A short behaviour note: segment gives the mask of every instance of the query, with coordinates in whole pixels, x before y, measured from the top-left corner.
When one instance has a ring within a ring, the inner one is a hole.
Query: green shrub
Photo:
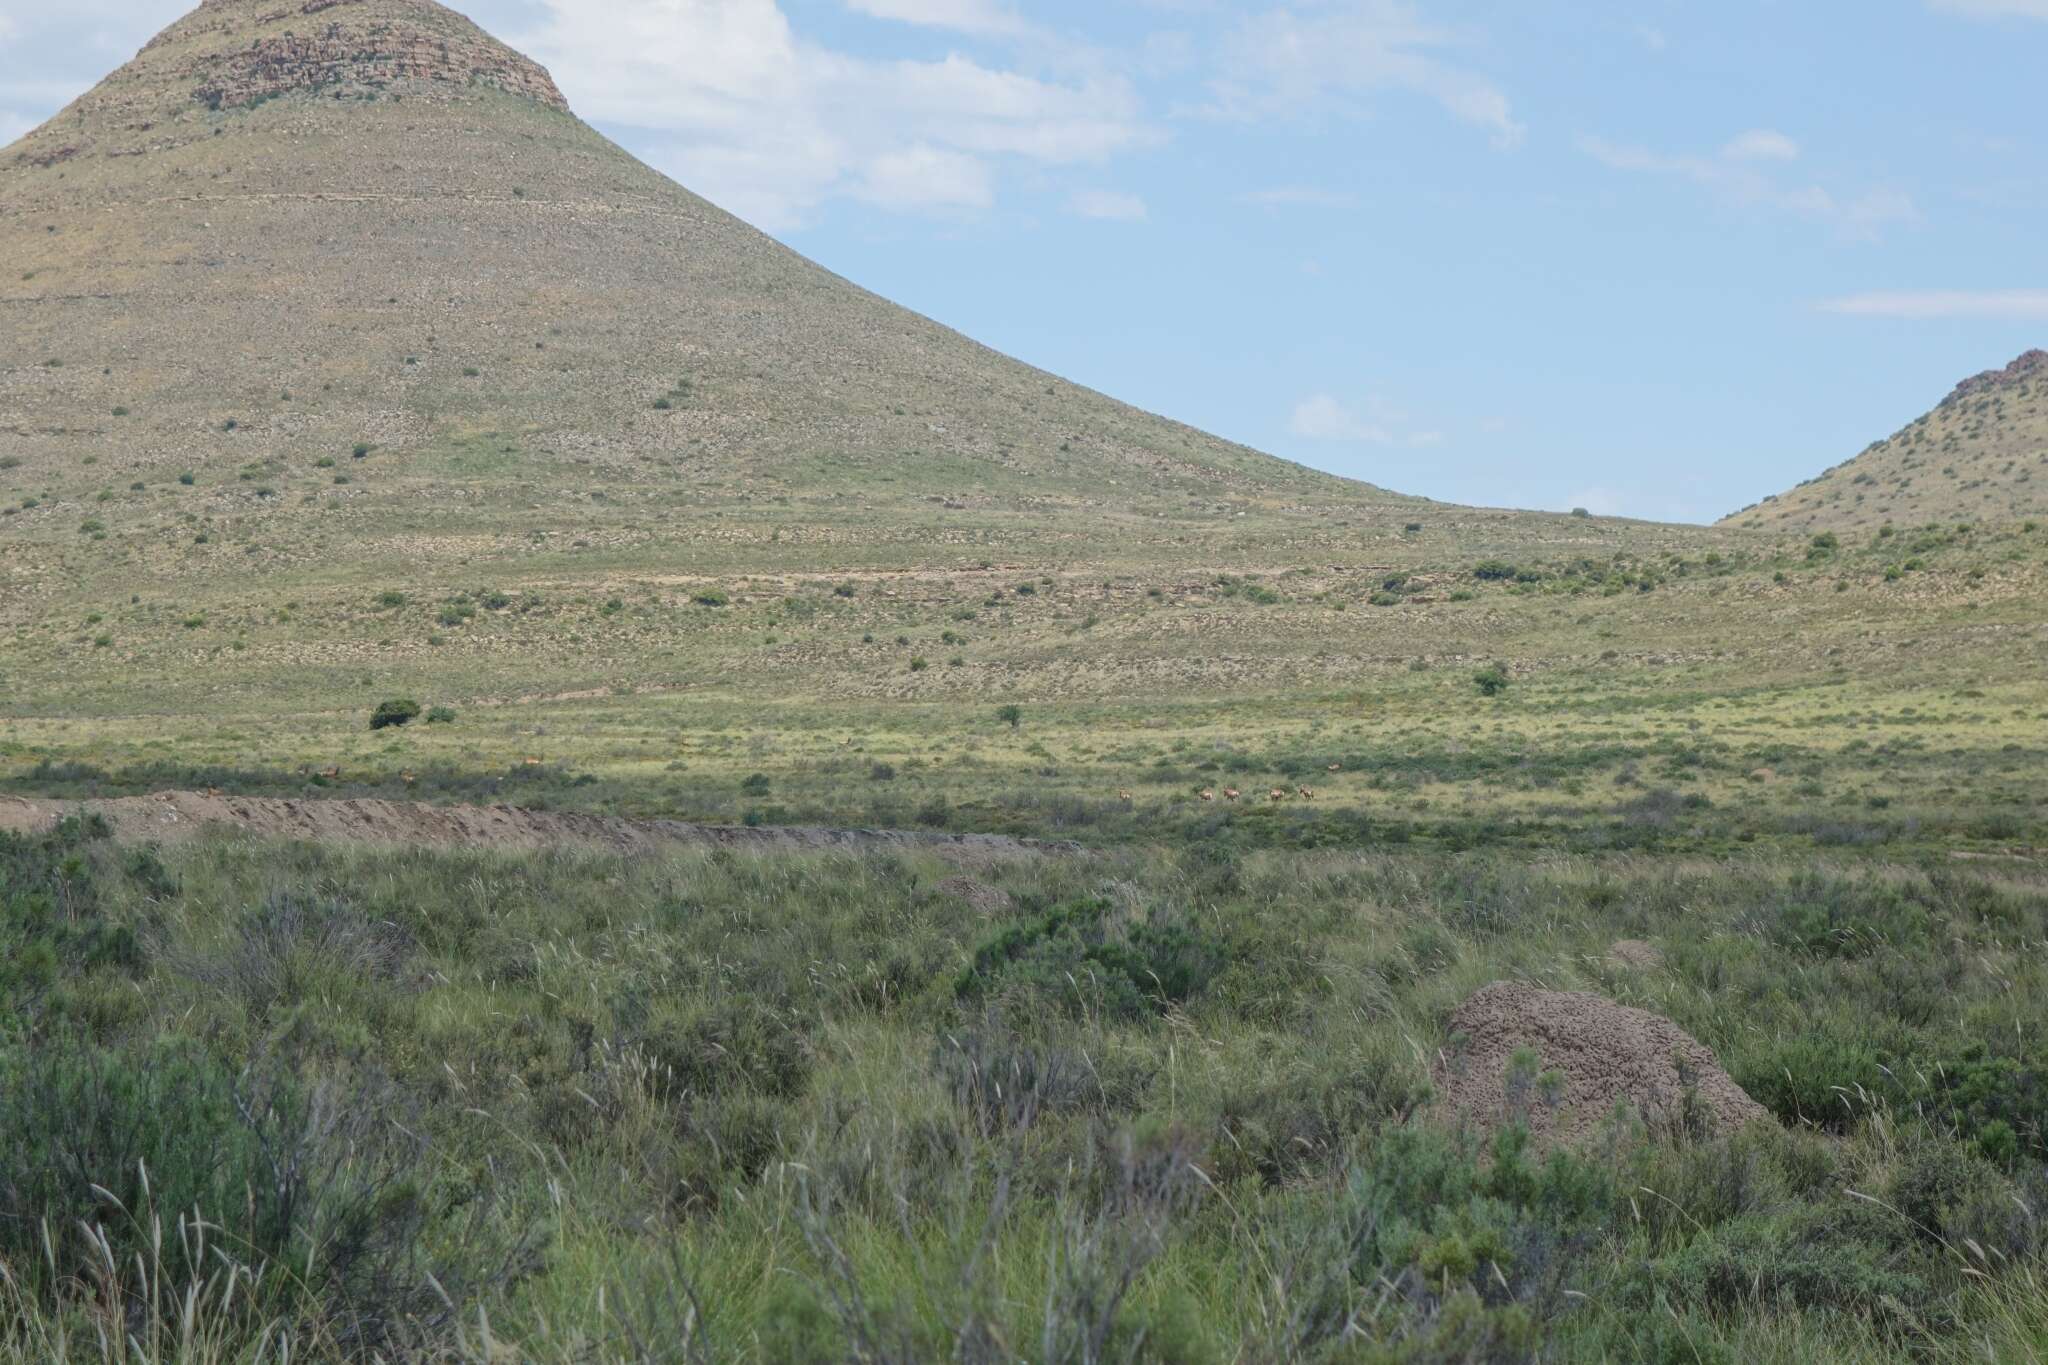
[[[1096,1007],[1116,1017],[1130,1018],[1192,998],[1208,986],[1228,960],[1225,944],[1174,914],[1155,911],[1132,923],[1112,923],[1112,903],[1099,897],[1068,902],[1042,915],[1004,928],[976,950],[972,962],[955,983],[956,996],[972,1000],[1004,989],[1017,989],[1080,1014]]]
[[[1477,564],[1473,570],[1473,577],[1482,581],[1504,581],[1514,579],[1518,571],[1514,565],[1499,559],[1490,559]]]
[[[698,605],[716,608],[728,606],[731,599],[726,593],[717,589],[704,589],[694,594],[692,600]]]
[[[1745,1052],[1731,1066],[1731,1073],[1742,1088],[1784,1122],[1812,1124],[1828,1132],[1847,1133],[1867,1110],[1867,1099],[1883,1094],[1889,1082],[1875,1050],[1863,1042],[1812,1032],[1781,1039],[1754,1052]]]
[[[370,722],[370,729],[374,731],[387,728],[403,727],[420,716],[422,709],[419,703],[410,699],[398,698],[384,700],[374,709]]]
[[[426,723],[432,725],[443,725],[455,723],[458,714],[453,708],[443,705],[438,705],[427,709],[424,718]]]
[[[1512,680],[1504,666],[1495,664],[1480,670],[1473,675],[1473,682],[1481,694],[1488,697],[1495,697],[1506,691]]]

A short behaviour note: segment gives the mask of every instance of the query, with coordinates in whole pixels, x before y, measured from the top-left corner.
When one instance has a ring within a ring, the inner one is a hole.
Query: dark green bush
[[[0,831],[0,996],[9,1006],[0,1023],[0,1037],[33,1027],[44,998],[77,985],[91,973],[107,970],[136,975],[145,964],[137,924],[103,913],[103,863],[111,860],[108,826],[98,815],[68,818],[47,834],[32,837]],[[150,892],[165,892],[168,879],[154,859],[130,862],[136,879]]]
[[[1006,927],[978,948],[970,965],[956,981],[956,994],[963,999],[976,999],[1004,988],[1021,990],[1078,1011],[1097,1008],[1115,1017],[1129,1018],[1188,999],[1202,991],[1224,966],[1228,956],[1221,941],[1169,913],[1154,912],[1138,920],[1112,923],[1112,903],[1099,897],[1068,902],[1042,915]]]
[[[374,731],[386,728],[403,727],[420,716],[422,708],[416,701],[401,698],[384,700],[374,709],[370,722],[370,729]]]

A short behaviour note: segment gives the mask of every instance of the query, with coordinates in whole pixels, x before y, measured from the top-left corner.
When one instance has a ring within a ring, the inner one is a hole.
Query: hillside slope
[[[1412,501],[1301,468],[1148,415],[1015,362],[840,280],[640,164],[575,118],[545,71],[430,0],[209,0],[95,89],[0,156],[0,433],[11,459],[0,493],[47,509],[106,488],[121,496],[101,521],[126,529],[166,511],[222,515],[359,552],[420,536],[439,508],[462,527],[462,555],[535,536],[617,537],[633,517],[589,512],[593,495],[675,511],[796,498],[818,507],[811,540],[909,537],[946,511],[987,514],[1007,538],[1050,545],[1098,534],[1113,542],[1164,517],[1224,530],[1251,504],[1402,508]],[[153,569],[176,572],[178,556],[152,554]]]
[[[2048,515],[2048,351],[2032,350],[2002,370],[1988,371],[1961,383],[1936,409],[1854,458],[1794,488],[1726,518],[1722,524],[1762,529],[1866,529],[1890,522],[1904,527],[1951,521],[2001,522]]]

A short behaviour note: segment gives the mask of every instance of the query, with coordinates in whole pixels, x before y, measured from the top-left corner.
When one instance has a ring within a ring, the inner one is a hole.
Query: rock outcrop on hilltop
[[[2048,350],[2036,348],[2024,353],[2004,368],[1985,371],[1958,384],[1945,403],[1954,403],[1978,394],[2020,384],[2033,379],[2048,377]]]
[[[271,8],[250,17],[246,0],[213,0],[201,10],[201,18],[234,14],[263,31],[288,22],[283,32],[264,31],[246,46],[204,52],[183,68],[193,83],[193,98],[213,109],[252,104],[301,91],[341,98],[371,98],[413,86],[415,94],[430,98],[447,89],[483,86],[528,98],[566,113],[569,107],[546,69],[479,32],[443,22],[431,11],[422,11],[426,21],[409,23],[369,17],[365,0],[307,0],[297,7]],[[236,18],[218,18],[219,23],[232,27]],[[339,10],[361,10],[359,15],[330,13]]]

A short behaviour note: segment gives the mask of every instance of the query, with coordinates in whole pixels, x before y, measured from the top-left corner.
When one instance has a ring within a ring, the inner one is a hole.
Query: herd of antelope
[[[1316,790],[1307,786],[1299,786],[1291,793],[1284,788],[1276,787],[1270,790],[1268,800],[1273,803],[1280,803],[1296,797],[1305,801],[1316,800]],[[1220,794],[1226,802],[1237,803],[1242,797],[1242,792],[1235,788],[1224,788]],[[1198,794],[1198,799],[1204,803],[1213,803],[1219,794],[1214,790],[1204,788]],[[1126,804],[1133,800],[1132,793],[1122,791],[1119,796]],[[1333,764],[1332,771],[1337,770]]]

